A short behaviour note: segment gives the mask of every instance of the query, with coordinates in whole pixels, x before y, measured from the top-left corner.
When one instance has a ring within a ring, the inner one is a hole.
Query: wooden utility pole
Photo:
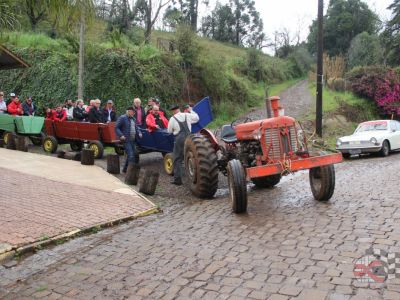
[[[83,82],[84,64],[84,42],[85,22],[85,17],[83,11],[80,18],[80,36],[79,51],[79,55],[78,76],[78,89],[77,93],[78,95],[78,99],[83,99],[83,94],[84,86]]]
[[[323,80],[323,0],[318,0],[318,44],[317,67],[317,82],[316,105],[316,132],[319,137],[322,137],[322,112]]]

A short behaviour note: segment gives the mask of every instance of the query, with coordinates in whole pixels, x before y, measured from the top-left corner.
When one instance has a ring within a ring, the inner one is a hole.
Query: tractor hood
[[[286,116],[277,117],[250,122],[237,125],[235,128],[236,135],[238,140],[250,140],[255,139],[255,134],[260,133],[258,132],[266,129],[290,126],[294,126],[295,122],[294,118]]]

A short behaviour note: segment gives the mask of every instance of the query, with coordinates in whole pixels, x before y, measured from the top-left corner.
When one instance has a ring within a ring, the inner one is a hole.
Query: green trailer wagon
[[[41,145],[43,135],[42,130],[44,122],[44,117],[32,116],[14,116],[7,114],[0,114],[0,135],[4,141],[4,144],[7,145],[12,134],[28,136],[34,145]]]

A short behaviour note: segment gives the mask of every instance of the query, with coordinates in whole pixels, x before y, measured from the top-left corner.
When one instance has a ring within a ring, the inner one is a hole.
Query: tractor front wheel
[[[335,187],[335,172],[334,165],[326,165],[328,166],[323,166],[310,169],[309,174],[311,190],[314,197],[317,201],[328,201],[333,195]]]
[[[164,168],[165,172],[169,175],[173,175],[173,154],[171,153],[165,153],[167,154],[163,155],[164,159]]]
[[[57,139],[53,136],[47,136],[43,139],[42,146],[44,151],[50,153],[55,153],[57,149],[58,145],[58,143]]]
[[[279,174],[275,175],[273,175],[255,178],[252,178],[252,181],[257,187],[262,188],[270,188],[274,186],[279,183],[281,179],[281,175]]]
[[[213,197],[217,190],[218,186],[218,172],[217,155],[209,140],[204,136],[200,134],[194,134],[196,135],[191,135],[185,140],[184,153],[185,171],[188,179],[191,192],[196,196],[202,198],[209,198]]]
[[[91,141],[88,146],[88,149],[90,149],[94,151],[94,158],[97,159],[101,159],[103,156],[104,151],[104,147],[102,143],[99,141]]]
[[[246,175],[243,167],[239,160],[235,159],[228,162],[227,171],[229,190],[230,194],[230,198],[232,209],[234,213],[242,213],[246,212],[247,208],[247,194]]]

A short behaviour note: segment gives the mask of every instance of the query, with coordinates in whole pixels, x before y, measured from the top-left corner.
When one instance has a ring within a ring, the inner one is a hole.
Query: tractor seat
[[[231,143],[236,142],[237,140],[236,134],[235,131],[231,125],[224,125],[221,130],[221,138],[224,142]]]

